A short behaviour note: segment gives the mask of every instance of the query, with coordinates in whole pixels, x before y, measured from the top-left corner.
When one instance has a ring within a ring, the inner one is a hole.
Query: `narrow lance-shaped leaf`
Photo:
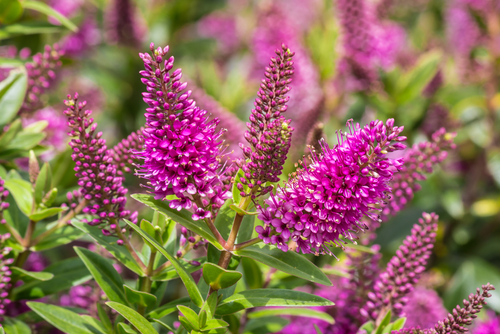
[[[88,329],[88,325],[86,321],[81,317],[77,314],[73,312],[58,306],[35,302],[28,302],[27,305],[34,311],[39,315],[46,321],[58,329],[65,333],[78,334],[93,334],[93,332]]]
[[[126,306],[119,303],[113,302],[108,302],[107,305],[116,311],[120,314],[132,324],[140,333],[145,334],[156,334],[158,333],[150,323],[142,316],[138,313],[132,309]]]

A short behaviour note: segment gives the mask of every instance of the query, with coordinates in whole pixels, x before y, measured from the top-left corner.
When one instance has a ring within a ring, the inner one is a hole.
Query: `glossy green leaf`
[[[27,76],[24,68],[18,68],[20,69],[11,70],[8,77],[0,83],[0,128],[2,128],[13,120],[16,116],[21,107],[25,97],[27,86]]]
[[[87,234],[94,239],[97,243],[103,247],[109,252],[121,263],[134,272],[140,276],[143,276],[144,274],[139,266],[135,260],[125,248],[125,247],[116,245],[116,237],[107,237],[103,235],[101,229],[82,222],[73,222],[72,225]]]
[[[237,293],[222,300],[217,308],[216,313],[218,315],[225,315],[237,312],[245,309],[262,306],[276,306],[299,307],[322,306],[331,306],[335,303],[321,297],[303,292],[283,289],[255,289],[253,290],[248,290]]]
[[[201,307],[203,303],[203,298],[200,293],[193,278],[176,258],[170,254],[155,240],[133,223],[129,221],[125,220],[126,223],[146,240],[151,244],[163,255],[171,262],[173,266],[176,270],[185,286],[188,292],[188,293],[195,305]]]
[[[218,319],[213,319],[206,322],[206,323],[201,329],[205,331],[220,328],[225,328],[229,326],[229,325],[226,321]]]
[[[41,133],[46,129],[49,124],[49,122],[45,120],[40,120],[42,121],[37,121],[28,125],[27,126],[23,128],[22,132],[25,133],[32,134],[37,133]]]
[[[151,319],[155,322],[159,324],[163,327],[167,329],[169,331],[173,333],[177,332],[176,331],[175,329],[163,322],[157,319]]]
[[[392,326],[392,330],[398,330],[403,329],[407,319],[406,317],[402,317],[393,322]]]
[[[157,309],[153,310],[146,315],[151,318],[160,319],[166,316],[167,315],[177,311],[177,305],[180,305],[189,306],[190,302],[190,298],[186,297],[185,297],[170,302],[164,305]]]
[[[192,213],[186,210],[178,211],[169,207],[168,202],[157,200],[154,199],[154,196],[143,194],[133,194],[131,197],[142,203],[163,214],[169,217],[179,224],[185,227],[190,230],[194,233],[199,235],[214,245],[218,250],[223,250],[223,248],[218,242],[210,230],[207,225],[202,222],[196,222],[191,219]]]
[[[10,193],[14,198],[19,209],[27,216],[29,216],[31,212],[33,203],[33,199],[31,190],[32,186],[28,181],[17,179],[9,179],[5,181],[4,186]]]
[[[31,220],[36,222],[55,215],[66,210],[65,208],[48,208],[46,209],[38,210],[38,211],[30,215],[29,216],[30,220]]]
[[[31,9],[42,13],[48,16],[56,18],[61,24],[70,30],[74,32],[78,31],[78,27],[63,15],[48,5],[42,2],[36,1],[23,1],[22,4],[25,9]]]
[[[109,300],[121,303],[121,304],[128,305],[128,303],[123,290],[123,280],[111,263],[101,256],[87,249],[78,247],[74,247],[77,254],[82,260],[94,278],[97,283],[109,299]]]
[[[10,142],[7,148],[9,149],[13,149],[28,150],[33,149],[37,145],[47,136],[43,133],[27,133],[22,131]]]
[[[145,334],[157,334],[157,332],[151,324],[143,317],[138,313],[132,309],[126,306],[116,302],[108,302],[107,305],[119,313],[133,325],[140,333]]]
[[[43,198],[51,191],[52,187],[52,171],[50,165],[46,162],[41,169],[38,175],[35,185],[35,200],[37,204],[42,203]]]
[[[241,178],[245,178],[243,170],[240,168],[235,176],[235,182],[233,183],[232,190],[232,194],[233,202],[236,204],[240,203],[242,196],[239,194],[243,191],[248,194],[250,190],[247,185],[245,185],[241,182]],[[239,190],[237,186],[239,184],[243,185],[243,190]]]
[[[24,281],[34,280],[41,281],[46,281],[50,280],[55,276],[51,273],[45,272],[30,272],[18,267],[11,267],[11,269],[14,275],[20,279]]]
[[[23,8],[19,0],[2,0],[0,3],[0,23],[5,24],[10,24],[14,22],[20,18],[23,12]]]
[[[187,332],[193,334],[193,333],[195,330],[192,325],[187,319],[187,318],[183,316],[179,316],[179,321],[184,328]]]
[[[73,334],[92,334],[93,332],[88,329],[88,325],[86,321],[79,315],[73,312],[58,306],[35,302],[28,302],[27,305],[34,311],[39,315],[46,321],[63,332]]]
[[[123,323],[118,323],[117,327],[120,333],[125,334],[136,334],[137,332],[131,327],[127,324]]]
[[[280,316],[284,315],[304,317],[322,320],[331,324],[335,323],[334,319],[328,314],[324,312],[311,309],[307,308],[273,308],[271,309],[265,309],[252,312],[248,314],[248,318],[251,319],[264,317],[271,316]]]
[[[364,330],[368,333],[372,333],[374,331],[375,327],[373,321],[369,321],[365,323],[360,327],[360,330]]]
[[[148,221],[144,219],[140,221],[140,228],[147,233],[148,233],[149,236],[156,239],[155,236],[156,232],[155,229],[152,224]],[[146,240],[146,242],[153,252],[154,251],[155,251],[154,247],[148,242]]]
[[[31,334],[31,330],[29,326],[25,323],[18,319],[14,318],[4,317],[2,323],[3,328],[2,328],[5,332],[7,334]]]
[[[209,320],[213,318],[215,314],[216,309],[218,300],[218,296],[217,293],[212,293],[207,299],[204,304],[201,310],[201,311],[205,311],[207,315],[207,319]]]
[[[21,285],[13,290],[13,300],[30,299],[36,299],[62,291],[66,290],[74,286],[79,285],[89,280],[91,276],[88,270],[82,261],[78,257],[74,257],[56,263],[51,265],[44,270],[45,273],[49,273],[54,275],[53,279],[49,281],[34,281]]]
[[[277,247],[263,244],[258,244],[256,245],[250,246],[238,251],[233,252],[235,255],[252,258],[271,267],[292,275],[317,283],[329,286],[333,285],[332,284],[329,278],[317,267],[311,262],[304,257],[293,251],[284,252],[278,249]]]
[[[5,334],[4,328],[2,327],[0,327],[0,334]]]
[[[240,272],[227,270],[222,268],[217,265],[210,263],[206,263],[203,267],[203,277],[206,283],[212,287],[212,289],[217,290],[223,289],[231,286],[235,284],[242,278],[242,274]]]
[[[252,258],[243,257],[241,261],[244,277],[245,282],[250,289],[255,289],[262,288],[264,281],[263,274],[258,264]]]
[[[317,325],[318,324],[314,324],[314,329],[315,327],[316,334],[324,334],[322,332]]]
[[[157,300],[156,296],[153,295],[149,293],[144,292],[135,290],[125,285],[123,286],[125,293],[125,295],[130,304],[136,304],[140,306],[146,307],[155,305]]]
[[[66,225],[58,229],[45,238],[36,245],[31,248],[35,251],[41,251],[46,250],[63,245],[65,245],[71,242],[80,238],[84,233],[80,230],[70,225]],[[57,223],[57,221],[50,224],[44,224],[40,230],[37,230],[35,236],[42,233]]]
[[[188,307],[181,305],[177,306],[178,309],[187,320],[190,324],[193,329],[198,330],[200,329],[198,315],[193,310]]]
[[[384,330],[389,324],[391,320],[392,313],[390,309],[385,315],[380,324],[377,328],[375,334],[382,334]]]
[[[81,316],[84,321],[94,329],[103,334],[107,334],[108,332],[105,326],[98,320],[93,317],[87,315],[83,315]]]
[[[179,275],[176,270],[173,266],[169,266],[164,270],[160,273],[152,277],[151,279],[155,281],[167,281],[175,279],[179,277]],[[186,270],[188,273],[192,273],[198,271],[202,269],[202,265],[206,262],[206,258],[205,257],[201,258],[198,258],[194,260],[200,262],[200,265],[194,265],[189,262],[186,261],[181,259],[178,260]]]

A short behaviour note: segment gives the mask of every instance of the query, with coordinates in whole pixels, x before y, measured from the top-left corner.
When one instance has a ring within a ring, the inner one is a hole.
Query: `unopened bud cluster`
[[[6,240],[10,238],[10,234],[6,233],[8,234],[0,235],[0,321],[4,320],[2,316],[6,314],[7,308],[11,301],[8,298],[9,294],[8,290],[9,290],[11,286],[10,282],[12,273],[9,267],[13,262],[14,258],[7,258],[12,249],[3,245]]]
[[[1,177],[0,179],[0,224],[4,224],[7,222],[6,221],[3,217],[3,211],[10,207],[8,202],[6,202],[6,199],[9,194],[9,193],[5,188],[4,186],[5,182]]]
[[[130,173],[134,160],[133,152],[137,151],[142,149],[142,142],[141,135],[143,129],[136,132],[131,133],[128,137],[124,139],[109,151],[108,155],[112,157],[115,164],[117,168],[117,175],[122,176],[123,178],[124,173]]]

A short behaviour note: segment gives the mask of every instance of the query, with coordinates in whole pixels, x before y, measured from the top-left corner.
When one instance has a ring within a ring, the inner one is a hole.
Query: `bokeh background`
[[[265,67],[274,50],[284,42],[295,54],[295,72],[288,113],[296,130],[284,175],[294,171],[294,163],[306,153],[306,144],[312,130],[321,128],[328,143],[336,143],[336,129],[345,129],[346,120],[351,119],[364,124],[374,119],[395,118],[397,125],[404,125],[409,144],[429,140],[432,133],[441,127],[456,133],[456,149],[450,151],[448,158],[421,184],[422,188],[404,210],[383,224],[374,242],[381,245],[385,260],[389,259],[423,211],[440,214],[439,233],[426,284],[436,289],[449,310],[482,284],[488,281],[500,288],[500,120],[499,68],[500,56],[500,2],[493,0],[228,0],[50,0],[46,3],[72,21],[80,29],[74,33],[55,18],[27,8],[11,22],[0,26],[0,67],[7,68],[15,61],[30,61],[32,55],[55,43],[65,52],[55,81],[41,98],[44,112],[37,111],[29,117],[48,120],[53,125],[64,117],[62,99],[76,91],[87,101],[110,147],[144,124],[143,86],[139,73],[143,65],[137,53],[148,51],[150,41],[162,46],[169,45],[177,67],[181,67],[197,104],[222,120],[221,126],[227,128],[228,155],[241,156],[238,147]],[[62,203],[66,200],[64,194],[76,185],[69,154],[65,154],[67,138],[58,135],[65,121],[53,128],[52,147],[44,157],[51,162]],[[139,181],[129,175],[127,181],[131,193],[140,192]],[[495,293],[488,305],[500,313],[500,294]],[[59,251],[50,251],[44,256],[50,261],[65,256]],[[319,257],[318,263],[335,264],[337,260],[331,257]],[[141,207],[131,200],[129,204],[137,210]]]

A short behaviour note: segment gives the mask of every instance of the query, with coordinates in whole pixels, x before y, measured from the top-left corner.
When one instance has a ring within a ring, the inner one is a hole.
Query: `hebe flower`
[[[95,216],[88,224],[97,225],[108,223],[111,230],[119,230],[118,220],[125,218],[137,222],[137,212],[132,214],[125,209],[127,189],[122,186],[122,178],[117,173],[117,167],[114,163],[113,157],[108,154],[106,142],[102,137],[102,132],[95,133],[97,125],[91,116],[92,112],[84,109],[87,102],[78,102],[78,93],[73,98],[69,95],[65,103],[68,108],[64,112],[68,119],[68,124],[71,130],[68,134],[72,138],[69,144],[73,151],[72,158],[75,163],[75,175],[78,179],[79,192],[89,204],[81,211]],[[103,233],[108,235],[113,232],[103,228]]]
[[[3,217],[3,211],[7,209],[8,208],[10,204],[7,202],[6,203],[6,198],[7,198],[9,194],[8,190],[6,190],[4,186],[5,182],[1,177],[0,179],[0,224],[4,224],[7,222],[6,221]]]
[[[123,173],[130,173],[131,171],[130,165],[131,167],[134,163],[134,159],[133,152],[136,151],[141,150],[143,145],[142,141],[141,136],[143,129],[138,130],[138,131],[131,133],[128,137],[124,139],[109,151],[108,155],[112,157],[114,161],[117,168],[117,174],[123,177]]]
[[[148,180],[148,187],[155,195],[155,199],[164,199],[170,195],[175,195],[178,199],[170,201],[170,207],[178,209],[194,209],[193,219],[197,220],[213,216],[212,210],[218,209],[231,194],[221,180],[220,148],[222,131],[216,131],[217,119],[209,121],[207,111],[200,109],[190,97],[191,91],[184,92],[188,83],[181,83],[182,72],[180,68],[172,72],[174,57],[163,60],[168,51],[168,47],[155,49],[152,42],[150,48],[154,55],[139,53],[146,69],[140,72],[143,77],[142,81],[147,87],[147,92],[143,93],[144,101],[150,106],[145,110],[146,124],[142,134],[144,138],[143,150],[137,153],[137,157],[144,161],[138,168],[138,175]]]
[[[394,120],[390,119],[385,124],[381,121],[373,121],[362,129],[359,124],[354,125],[352,120],[348,121],[349,132],[344,135],[341,131],[338,144],[331,148],[323,141],[321,154],[313,154],[312,163],[299,170],[288,182],[266,201],[269,206],[265,209],[258,207],[259,217],[266,225],[257,229],[260,238],[266,243],[275,244],[285,252],[288,248],[287,243],[290,239],[297,243],[297,251],[332,254],[327,246],[338,245],[341,236],[352,241],[357,237],[354,233],[366,228],[359,220],[365,215],[376,220],[381,219],[374,211],[376,206],[381,204],[389,195],[391,189],[388,184],[394,174],[402,165],[401,159],[387,158],[386,153],[406,148],[401,142],[407,138],[399,135],[404,128],[394,126]]]
[[[414,286],[418,281],[432,252],[433,245],[436,237],[438,216],[433,213],[424,213],[422,218],[419,219],[419,224],[415,224],[411,231],[411,235],[405,239],[393,258],[389,262],[385,271],[380,274],[377,281],[374,286],[374,291],[370,292],[368,296],[370,299],[362,310],[362,314],[370,319],[375,320],[385,311],[392,309],[394,314],[398,316],[404,316],[403,312],[403,308],[408,301],[407,295],[413,291]]]
[[[416,287],[408,296],[408,301],[402,310],[407,318],[405,325],[407,327],[413,327],[428,328],[432,327],[441,319],[447,316],[447,312],[442,301],[436,291],[422,287]]]
[[[0,321],[4,320],[2,316],[6,314],[7,308],[11,301],[8,298],[9,293],[8,291],[11,286],[10,282],[12,273],[9,267],[13,262],[14,258],[7,258],[12,249],[3,245],[5,241],[10,238],[10,234],[6,233],[8,234],[0,235]]]
[[[240,181],[252,189],[252,196],[255,196],[261,185],[267,182],[278,182],[290,145],[293,128],[289,126],[291,121],[280,115],[287,110],[286,104],[289,100],[289,96],[285,96],[290,90],[291,77],[294,73],[292,57],[295,55],[283,44],[280,50],[275,51],[277,58],[273,57],[265,71],[266,78],[262,80],[259,91],[249,118],[250,122],[246,123],[249,130],[245,132],[245,138],[251,147],[245,147],[242,143],[240,146],[249,162],[241,166],[245,176]],[[247,196],[251,195],[242,191],[241,196]],[[243,191],[243,186],[238,182],[239,189]],[[260,193],[263,194],[271,189],[267,188]]]
[[[406,152],[403,159],[404,163],[401,169],[400,173],[396,174],[390,184],[392,188],[393,196],[384,207],[382,212],[384,221],[389,215],[393,215],[403,209],[408,202],[412,199],[415,192],[420,190],[421,186],[416,182],[427,179],[424,174],[433,172],[433,166],[441,162],[446,158],[448,154],[447,150],[453,149],[457,146],[453,142],[456,133],[448,133],[443,127],[432,135],[432,140],[428,142],[423,142],[416,144]]]
[[[497,317],[493,311],[489,311],[488,314],[488,318],[485,320],[478,323],[473,332],[475,334],[500,334],[500,317]]]
[[[60,50],[58,44],[54,44],[53,47],[46,45],[43,53],[38,53],[33,56],[33,61],[28,63],[25,65],[28,77],[28,85],[25,100],[20,110],[20,113],[26,115],[40,107],[40,96],[44,91],[50,87],[56,76],[54,70],[61,66],[60,56],[64,55],[64,51]]]

